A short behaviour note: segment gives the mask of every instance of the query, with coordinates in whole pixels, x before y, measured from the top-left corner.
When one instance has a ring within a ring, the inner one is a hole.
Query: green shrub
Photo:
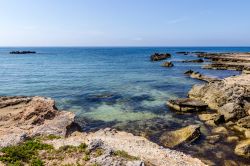
[[[114,154],[116,156],[117,156],[130,160],[137,160],[140,158],[132,156],[128,154],[128,153],[124,151],[118,150],[119,151],[115,151]]]
[[[38,160],[36,156],[38,155],[38,150],[47,150],[52,149],[54,148],[50,145],[41,143],[39,140],[28,140],[22,144],[15,146],[11,146],[3,148],[0,151],[5,154],[2,156],[0,156],[0,161],[1,161],[8,164],[8,165],[13,164],[17,165],[21,165],[24,163],[30,163],[33,161],[35,162],[33,163],[38,163]],[[35,166],[40,166],[38,165],[37,165]]]

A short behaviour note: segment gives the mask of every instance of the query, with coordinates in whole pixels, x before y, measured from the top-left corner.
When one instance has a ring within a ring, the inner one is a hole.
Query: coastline
[[[40,137],[52,137],[52,139],[40,139],[43,143],[53,146],[53,149],[61,149],[64,147],[78,147],[83,144],[86,144],[91,157],[85,161],[82,157],[82,153],[78,152],[78,157],[72,157],[70,152],[64,151],[63,161],[58,158],[50,159],[45,156],[52,152],[49,151],[42,155],[38,155],[42,162],[43,161],[45,165],[54,165],[73,164],[78,163],[86,165],[90,165],[97,164],[102,165],[119,164],[132,166],[153,165],[157,165],[161,166],[168,165],[174,165],[178,166],[183,165],[195,165],[200,166],[205,165],[200,160],[180,152],[161,147],[158,145],[149,141],[145,138],[128,133],[110,129],[109,128],[100,130],[96,132],[87,133],[79,131],[76,124],[74,124],[74,114],[70,112],[58,111],[53,100],[49,98],[39,97],[1,97],[0,104],[1,111],[0,132],[0,147],[4,149],[4,147],[11,147],[22,143],[30,139]],[[3,156],[7,155],[4,152],[0,153],[0,158],[4,163],[8,163]],[[101,149],[102,153],[95,157],[96,149]],[[125,155],[116,156],[113,153],[118,151]]]

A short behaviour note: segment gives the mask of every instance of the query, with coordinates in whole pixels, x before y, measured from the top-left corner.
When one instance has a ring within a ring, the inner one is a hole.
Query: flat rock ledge
[[[184,73],[184,74],[190,77],[191,78],[192,78],[208,82],[219,81],[220,79],[212,77],[207,76],[202,74],[198,72],[196,72],[192,70],[189,70]]]
[[[105,151],[100,156],[90,159],[87,163],[91,164],[95,163],[107,166],[112,165],[116,166],[120,165],[135,166],[151,165],[164,166],[168,165],[179,166],[185,165],[188,166],[202,166],[206,165],[198,159],[192,157],[181,152],[176,151],[164,148],[140,136],[135,136],[132,134],[125,132],[113,130],[109,128],[100,130],[96,132],[87,133],[76,131],[71,131],[74,125],[74,119],[75,115],[73,113],[64,111],[58,111],[53,100],[49,98],[39,97],[21,97],[0,97],[0,149],[9,146],[17,145],[29,139],[37,136],[41,137],[54,135],[55,136],[59,136],[59,138],[53,139],[43,140],[44,143],[52,145],[56,149],[60,149],[80,146],[83,143],[87,144],[88,148],[91,149],[101,148]],[[127,160],[123,158],[111,156],[112,151],[119,151],[137,157],[133,161]],[[57,160],[58,164],[66,164],[75,163],[80,159],[70,156],[64,156],[61,160]],[[45,161],[47,165],[54,165],[49,161]],[[0,166],[5,164],[0,162]],[[82,156],[79,157],[82,161]]]
[[[171,100],[167,101],[166,105],[171,108],[178,111],[183,112],[201,111],[205,111],[207,109],[208,105],[204,102],[203,101],[189,98],[180,98],[182,99]]]

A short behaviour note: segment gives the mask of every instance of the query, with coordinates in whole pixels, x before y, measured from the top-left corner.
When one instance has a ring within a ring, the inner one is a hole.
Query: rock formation
[[[193,70],[189,70],[184,73],[185,74],[192,78],[208,82],[215,81],[217,81],[221,79],[211,77],[204,75],[200,74],[202,73],[191,71]]]
[[[178,130],[169,132],[165,132],[161,135],[160,140],[161,143],[168,147],[174,147],[184,143],[191,143],[199,138],[200,134],[201,134],[200,130],[200,126],[198,125],[192,125],[185,127]]]
[[[173,67],[175,65],[171,62],[165,62],[160,66],[165,67]]]
[[[166,59],[171,57],[171,54],[167,53],[162,54],[164,53],[156,53],[152,55],[151,54],[151,58],[150,56],[151,61],[158,61]]]

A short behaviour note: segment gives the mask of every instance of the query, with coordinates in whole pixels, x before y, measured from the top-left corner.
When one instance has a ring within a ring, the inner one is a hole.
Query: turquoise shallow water
[[[174,68],[164,68],[160,66],[162,62],[150,62],[149,58],[152,53],[157,52],[168,52],[172,54],[172,58],[167,60],[174,61],[192,59],[196,59],[195,56],[178,55],[174,52],[181,51],[233,52],[250,52],[250,48],[242,47],[190,47],[186,48],[178,47],[142,47],[138,48],[134,47],[126,48],[127,47],[114,48],[110,47],[100,48],[93,47],[89,48],[71,47],[73,48],[0,48],[0,95],[21,95],[32,96],[37,95],[51,97],[55,99],[59,108],[75,112],[80,123],[85,130],[93,130],[108,126],[130,131],[136,134],[148,134],[152,140],[157,140],[157,136],[163,131],[168,130],[195,123],[201,123],[192,115],[179,115],[171,111],[165,106],[165,102],[169,99],[181,97],[185,97],[192,85],[203,82],[186,77],[183,73],[190,69],[206,74],[216,76],[221,78],[240,73],[236,71],[205,70],[200,68],[202,64],[174,62]],[[9,52],[14,50],[34,50],[38,54],[30,55],[10,55]]]

